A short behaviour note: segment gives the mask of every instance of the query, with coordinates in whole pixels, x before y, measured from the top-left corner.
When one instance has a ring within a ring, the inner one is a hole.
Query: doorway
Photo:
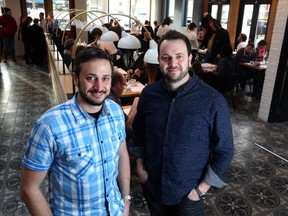
[[[240,4],[239,18],[238,20],[237,31],[236,35],[238,35],[242,33],[246,34],[249,42],[253,42],[257,47],[257,43],[261,40],[266,38],[267,26],[268,26],[270,10],[271,6],[271,0],[260,0],[256,1],[248,0],[243,0]],[[237,41],[235,41],[235,44],[237,44]]]

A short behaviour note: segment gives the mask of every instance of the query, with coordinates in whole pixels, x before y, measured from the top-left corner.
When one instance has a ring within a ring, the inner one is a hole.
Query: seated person
[[[123,109],[123,112],[125,116],[126,135],[126,139],[127,147],[128,151],[131,156],[135,156],[140,153],[138,152],[141,151],[137,147],[134,142],[134,136],[132,128],[132,124],[134,120],[136,114],[139,97],[135,97],[132,104],[131,108],[127,116]],[[108,97],[117,103],[121,106],[121,101],[120,97],[123,92],[126,85],[126,79],[123,74],[116,69],[113,74],[111,86],[110,93]]]
[[[141,54],[137,59],[133,65],[132,65],[128,71],[130,77],[140,82],[144,85],[149,84],[151,84],[157,81],[162,78],[162,74],[160,69],[159,64],[154,64],[146,62],[144,62],[145,53],[141,53]]]
[[[102,30],[96,27],[91,32],[91,36],[95,38],[95,41],[91,43],[90,44],[98,47],[108,52],[111,56],[113,60],[114,65],[124,69],[125,70],[127,69],[123,59],[121,56],[121,51],[117,50],[117,49],[113,42],[105,41],[101,41],[100,39],[102,35]]]
[[[220,92],[223,93],[229,89],[233,88],[234,84],[235,86],[235,82],[232,78],[232,74],[236,74],[236,64],[235,60],[232,55],[232,48],[230,44],[224,44],[221,48],[221,49],[220,53],[221,57],[219,60],[216,71],[209,73],[204,73],[203,75],[199,74],[200,78],[206,83],[213,87]]]
[[[237,51],[236,58],[237,63],[248,63],[252,61],[255,61],[256,57],[254,51],[254,44],[250,42],[249,42],[245,48],[242,48]],[[241,85],[242,90],[244,90],[246,85],[247,80],[249,80],[253,78],[253,70],[251,69],[249,69],[240,65],[238,65],[239,77],[240,87]]]
[[[267,42],[264,40],[260,40],[257,45],[256,52],[256,60],[260,61],[267,60],[265,59],[268,52],[267,49]]]
[[[111,88],[110,93],[108,97],[117,103],[121,106],[121,101],[120,97],[124,90],[127,82],[125,77],[117,68],[114,72],[112,79]],[[134,118],[136,114],[139,97],[135,97],[133,101],[132,106],[127,116],[124,112],[126,124],[126,129],[132,129],[132,125]]]
[[[64,44],[64,47],[63,60],[68,69],[69,69],[72,59],[72,52],[74,43],[74,39],[69,38],[69,39],[66,40]]]
[[[247,44],[246,39],[247,41],[247,35],[243,33],[240,33],[237,39],[238,43],[236,51],[237,49],[237,51],[242,48],[245,48]]]

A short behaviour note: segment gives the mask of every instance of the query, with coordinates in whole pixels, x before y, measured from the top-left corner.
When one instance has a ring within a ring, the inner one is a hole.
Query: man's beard
[[[97,101],[93,100],[88,97],[87,93],[85,93],[85,92],[81,90],[81,86],[79,83],[79,93],[85,102],[89,104],[89,105],[98,106],[102,105],[106,98],[108,97],[109,93],[106,93],[108,92],[104,90],[100,91],[96,89],[89,90],[89,91],[92,95],[93,92],[99,93],[97,92],[101,92],[106,95],[103,99],[102,101]]]

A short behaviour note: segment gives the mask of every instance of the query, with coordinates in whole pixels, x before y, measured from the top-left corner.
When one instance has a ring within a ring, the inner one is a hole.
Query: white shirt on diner
[[[157,32],[157,36],[160,38],[162,38],[162,36],[166,34],[170,29],[170,26],[165,24],[164,26],[160,25]]]
[[[191,46],[191,50],[198,50],[199,46],[198,42],[197,35],[194,31],[187,30],[185,33],[185,34],[188,38]]]

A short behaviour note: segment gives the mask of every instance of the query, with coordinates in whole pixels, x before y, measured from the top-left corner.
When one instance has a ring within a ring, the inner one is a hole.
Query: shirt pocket
[[[86,146],[82,146],[70,149],[66,149],[65,154],[66,152],[66,157],[69,167],[70,172],[75,176],[78,178],[81,178],[95,172],[94,164],[93,159],[93,152],[90,145]]]

